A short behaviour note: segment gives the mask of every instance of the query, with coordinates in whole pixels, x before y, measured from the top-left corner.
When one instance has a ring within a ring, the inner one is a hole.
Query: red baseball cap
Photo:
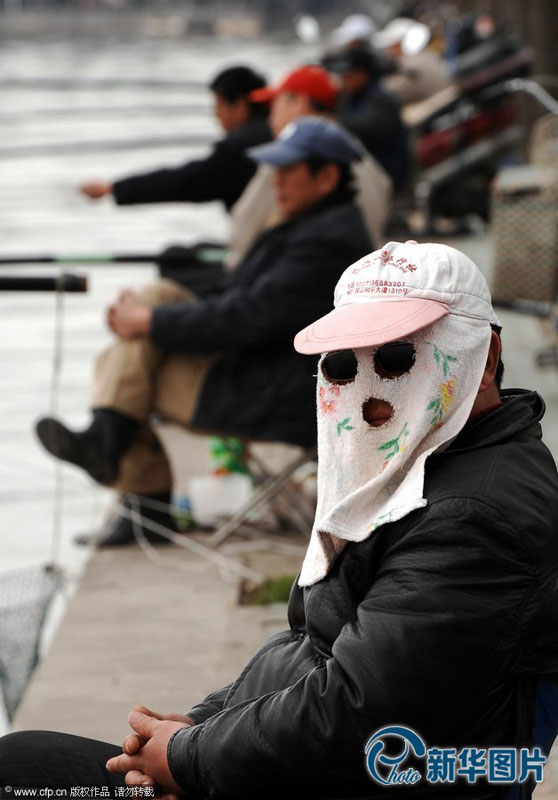
[[[331,109],[335,108],[337,101],[339,90],[329,73],[319,65],[306,65],[291,72],[277,85],[273,87],[265,87],[253,90],[248,97],[253,102],[269,102],[282,92],[288,92],[305,95]]]

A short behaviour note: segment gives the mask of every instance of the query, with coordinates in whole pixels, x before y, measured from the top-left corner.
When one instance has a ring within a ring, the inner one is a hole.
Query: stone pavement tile
[[[266,611],[260,608],[236,609],[237,582],[223,580],[214,566],[177,547],[170,546],[157,550],[173,567],[154,564],[138,549],[99,551],[90,561],[78,591],[69,604],[67,613],[48,653],[36,672],[17,715],[14,729],[39,728],[60,730],[119,743],[126,731],[126,716],[131,707],[140,702],[157,710],[184,712],[209,692],[233,680],[265,636],[261,623]]]
[[[556,800],[558,797],[558,741],[551,751],[544,773],[544,782],[538,786],[533,794],[533,800]]]
[[[533,800],[556,800],[556,797],[558,797],[558,787],[549,785],[547,785],[545,780],[545,782],[538,786],[535,790],[533,794]]]

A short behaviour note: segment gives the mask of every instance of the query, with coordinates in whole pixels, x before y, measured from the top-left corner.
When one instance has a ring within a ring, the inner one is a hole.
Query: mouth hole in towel
[[[365,422],[375,429],[388,423],[393,416],[394,410],[392,405],[386,401],[378,398],[370,397],[362,404],[362,415]]]

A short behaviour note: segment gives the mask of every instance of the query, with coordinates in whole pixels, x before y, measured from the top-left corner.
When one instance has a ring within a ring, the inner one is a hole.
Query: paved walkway
[[[119,743],[127,731],[127,712],[138,702],[160,711],[185,711],[212,690],[225,685],[236,676],[273,626],[286,627],[283,610],[277,615],[263,607],[238,607],[239,581],[221,573],[211,564],[176,546],[157,547],[157,564],[136,547],[98,552],[89,563],[76,595],[71,600],[64,620],[47,655],[36,672],[17,715],[15,729],[37,728],[54,729]],[[277,570],[273,555],[262,560],[263,570]],[[294,570],[294,565],[280,557],[285,570]]]
[[[70,603],[63,623],[48,654],[37,671],[17,715],[15,729],[54,729],[120,744],[127,731],[126,715],[134,704],[141,703],[160,711],[185,711],[212,690],[224,685],[237,676],[253,652],[267,635],[286,626],[284,608],[238,607],[238,581],[224,578],[213,566],[177,547],[158,548],[161,564],[152,563],[138,548],[98,552],[90,562],[77,593]],[[534,800],[555,800],[558,795],[558,752],[555,748],[542,785],[535,791]],[[252,559],[252,565],[276,573],[280,562],[268,555]],[[294,570],[294,561],[279,560],[285,571]]]

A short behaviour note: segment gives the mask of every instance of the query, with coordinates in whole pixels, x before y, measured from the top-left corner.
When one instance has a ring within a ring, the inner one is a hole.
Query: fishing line
[[[49,398],[50,416],[57,417],[59,408],[64,342],[64,290],[61,273],[58,280],[55,298],[54,346]],[[53,512],[51,542],[51,564],[55,569],[60,565],[61,550],[62,514],[63,510],[64,484],[63,462],[59,459],[54,460],[54,479]]]
[[[139,496],[133,493],[127,493],[130,509],[126,508],[121,502],[117,511],[124,517],[131,520],[135,538],[146,557],[153,562],[166,568],[191,570],[191,562],[184,563],[174,558],[167,558],[161,556],[145,536],[144,530],[149,530],[217,566],[222,576],[229,580],[236,580],[240,577],[258,583],[263,580],[262,574],[245,566],[237,560],[217,552],[195,540],[179,534],[169,528],[149,519],[142,515]]]

